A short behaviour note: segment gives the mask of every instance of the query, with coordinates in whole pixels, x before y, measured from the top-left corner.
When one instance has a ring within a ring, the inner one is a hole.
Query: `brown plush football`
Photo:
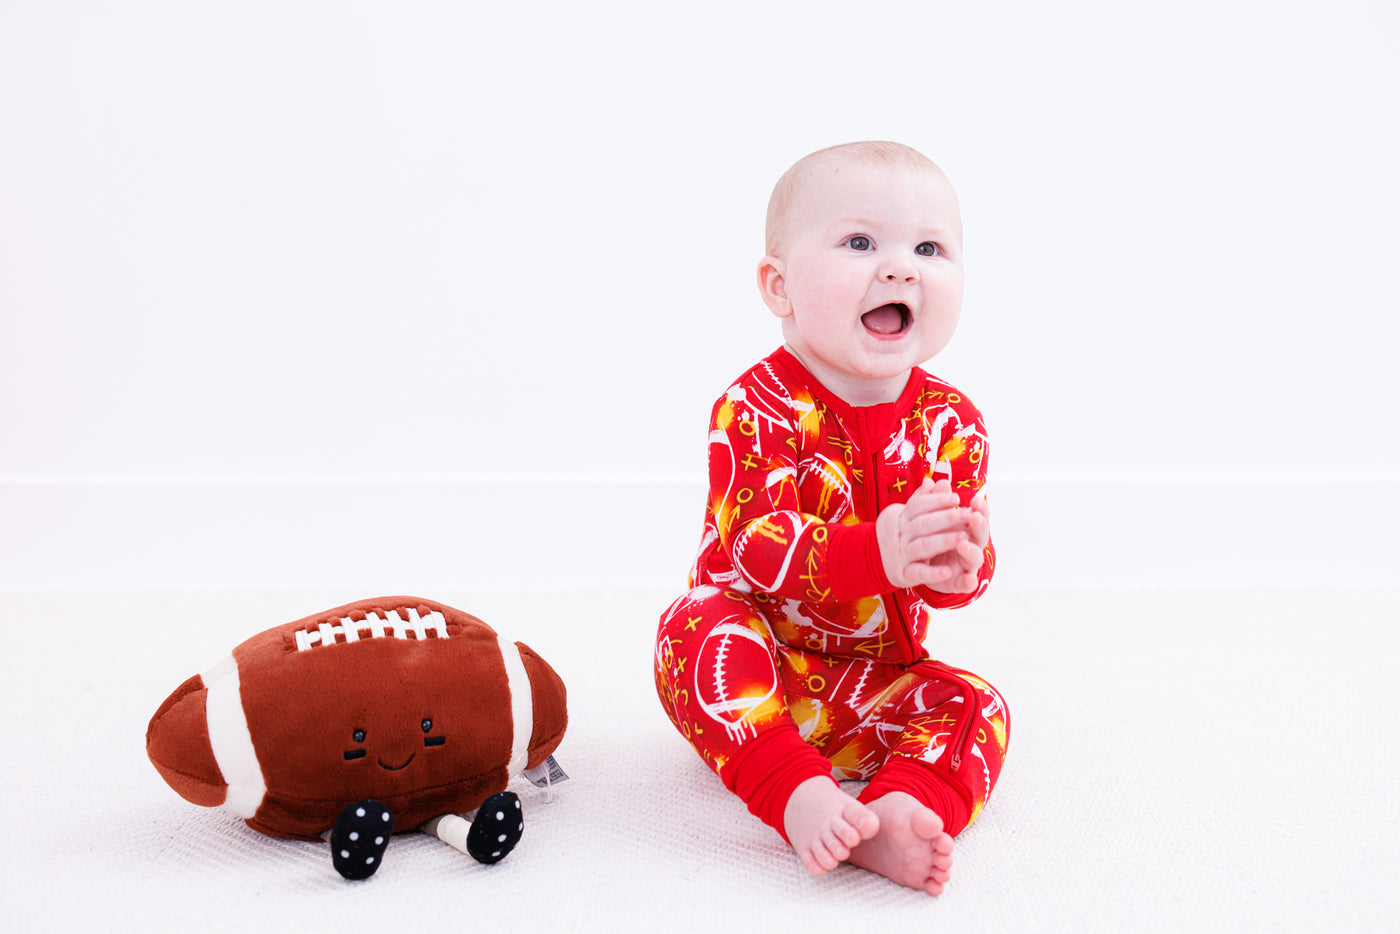
[[[226,807],[258,831],[275,836],[314,839],[333,826],[346,803],[374,798],[393,811],[396,827],[410,831],[432,817],[475,810],[488,796],[505,789],[511,776],[544,763],[561,741],[567,724],[565,687],[553,669],[524,644],[507,641],[476,617],[436,602],[412,597],[387,597],[358,602],[264,631],[237,646],[223,661],[179,686],[154,714],[147,731],[147,755],[171,787],[194,804]]]

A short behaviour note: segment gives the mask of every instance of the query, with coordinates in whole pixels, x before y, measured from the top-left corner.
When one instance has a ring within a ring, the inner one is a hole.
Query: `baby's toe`
[[[843,861],[850,857],[850,845],[845,842],[839,832],[831,831],[823,835],[822,843],[829,855],[838,862]],[[845,828],[850,832],[850,828]]]
[[[863,838],[859,830],[850,823],[843,821],[832,829],[832,838],[847,848],[859,845]]]
[[[834,864],[830,867],[824,867],[820,859],[820,850],[815,848],[809,852],[805,852],[800,855],[801,861],[805,869],[814,877],[821,877],[825,875],[829,868],[834,868]]]
[[[943,831],[943,823],[937,814],[926,808],[922,808],[912,813],[910,825],[914,833],[919,837],[925,840],[929,840],[937,850],[939,838],[948,836]]]
[[[863,840],[869,840],[877,834],[879,827],[879,818],[870,808],[856,801],[852,801],[843,808],[842,816],[846,823],[856,831],[857,839],[849,841],[849,845],[856,846]]]

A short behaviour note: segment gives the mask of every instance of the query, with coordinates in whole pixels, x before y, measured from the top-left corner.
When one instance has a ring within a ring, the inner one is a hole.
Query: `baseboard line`
[[[127,588],[350,588],[358,592],[424,592],[434,589],[512,589],[681,588],[698,542],[705,492],[700,479],[496,480],[222,480],[191,482],[0,480],[0,589]],[[1365,477],[1304,479],[1166,478],[1021,479],[997,482],[991,491],[998,586],[1023,589],[1101,587],[1391,587],[1400,583],[1400,550],[1393,530],[1400,522],[1400,478]]]

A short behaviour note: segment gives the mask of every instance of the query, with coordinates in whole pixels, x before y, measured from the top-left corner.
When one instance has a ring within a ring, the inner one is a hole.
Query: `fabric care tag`
[[[529,781],[537,787],[547,788],[556,783],[567,781],[569,777],[558,763],[552,754],[545,762],[533,769],[526,770],[523,774]]]

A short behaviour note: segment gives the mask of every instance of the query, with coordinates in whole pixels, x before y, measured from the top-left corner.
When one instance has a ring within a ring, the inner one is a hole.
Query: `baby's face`
[[[962,236],[956,196],[946,178],[936,171],[851,161],[822,164],[803,184],[791,206],[785,236],[760,266],[760,285],[770,309],[782,319],[785,343],[827,388],[853,405],[866,405],[895,400],[904,387],[910,369],[937,354],[949,342],[960,316],[963,291]]]

